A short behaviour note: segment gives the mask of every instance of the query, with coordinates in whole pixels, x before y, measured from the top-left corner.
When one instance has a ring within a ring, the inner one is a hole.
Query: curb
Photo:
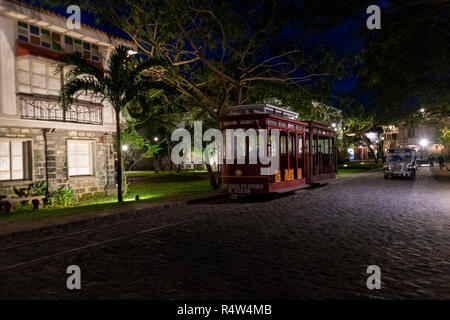
[[[22,236],[35,235],[43,234],[61,230],[67,230],[77,226],[82,226],[87,225],[90,223],[95,223],[102,222],[113,221],[128,217],[145,215],[161,211],[165,209],[180,208],[186,206],[188,203],[188,201],[179,201],[175,202],[167,203],[146,208],[133,209],[126,211],[103,216],[93,217],[88,218],[77,221],[46,226],[3,234],[0,235],[0,240],[5,240],[14,238],[18,238]]]

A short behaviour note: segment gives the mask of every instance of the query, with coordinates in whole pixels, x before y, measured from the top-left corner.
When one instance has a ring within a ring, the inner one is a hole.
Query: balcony
[[[63,122],[97,125],[103,125],[103,108],[102,104],[76,101],[65,111],[63,109],[61,104],[56,96],[30,94],[18,93],[19,100],[20,114],[22,119],[26,119]]]

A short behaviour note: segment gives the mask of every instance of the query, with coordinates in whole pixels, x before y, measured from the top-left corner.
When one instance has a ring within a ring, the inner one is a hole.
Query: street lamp
[[[430,142],[426,139],[421,139],[420,144],[422,147],[426,147],[429,143]]]
[[[422,107],[420,110],[421,113],[424,113],[425,111],[424,107],[423,109]]]
[[[158,137],[154,137],[154,141],[157,142],[159,140]]]
[[[122,148],[123,151],[127,151],[128,149],[128,145],[123,145]]]

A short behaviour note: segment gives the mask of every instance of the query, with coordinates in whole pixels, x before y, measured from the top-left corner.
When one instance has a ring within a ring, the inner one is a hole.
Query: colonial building
[[[433,154],[436,156],[444,152],[445,149],[443,145],[439,144],[436,140],[436,136],[437,126],[428,126],[419,124],[411,125],[406,125],[402,123],[397,126],[393,125],[385,126],[383,127],[384,149],[385,151],[390,148],[413,148],[419,151],[421,155]],[[450,118],[445,119],[441,122],[447,125],[450,124]]]
[[[47,181],[50,191],[60,187],[71,186],[77,194],[112,192],[116,187],[113,143],[115,128],[114,113],[110,104],[93,95],[78,95],[68,110],[64,111],[58,99],[66,70],[58,72],[56,68],[59,56],[63,53],[76,53],[105,69],[107,60],[115,46],[122,44],[133,47],[129,42],[83,24],[80,29],[68,30],[65,18],[50,12],[28,6],[0,0],[0,195],[14,195],[13,187],[23,188],[36,181]]]

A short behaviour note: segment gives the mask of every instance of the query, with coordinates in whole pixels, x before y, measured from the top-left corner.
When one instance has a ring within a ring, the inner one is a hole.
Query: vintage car
[[[398,148],[396,149],[388,149],[387,152],[386,163],[384,169],[384,178],[388,179],[392,178],[396,176],[405,176],[409,177],[413,179],[415,177],[417,168],[416,163],[416,150],[408,148]]]

